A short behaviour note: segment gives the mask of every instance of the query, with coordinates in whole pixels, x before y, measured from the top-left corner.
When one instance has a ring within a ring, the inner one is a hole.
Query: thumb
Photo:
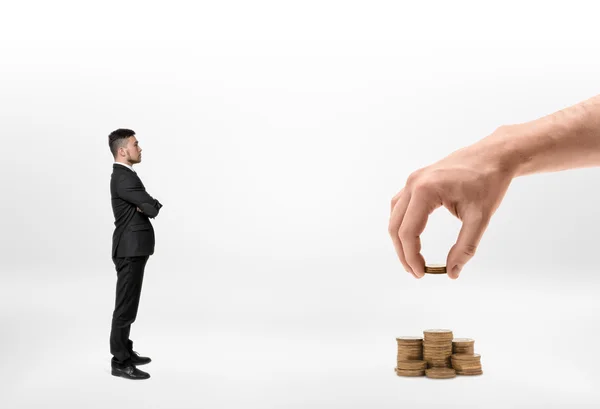
[[[480,241],[489,223],[490,217],[485,217],[481,215],[466,215],[456,243],[452,247],[447,257],[448,276],[453,279],[457,279],[463,267],[475,254]]]

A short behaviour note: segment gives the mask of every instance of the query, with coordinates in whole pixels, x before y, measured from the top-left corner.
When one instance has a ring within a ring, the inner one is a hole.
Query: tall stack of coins
[[[398,376],[424,376],[427,364],[423,359],[423,338],[419,337],[404,336],[396,338],[398,347],[397,360],[397,366],[394,370]]]
[[[428,368],[451,368],[451,362],[453,334],[451,330],[443,329],[432,329],[424,331],[423,354],[423,358],[428,364]]]
[[[452,342],[453,350],[453,354],[463,354],[474,355],[474,340],[469,338],[454,338]]]
[[[483,373],[480,360],[480,354],[453,354],[451,358],[453,368],[456,370],[456,374],[461,375],[480,375]]]

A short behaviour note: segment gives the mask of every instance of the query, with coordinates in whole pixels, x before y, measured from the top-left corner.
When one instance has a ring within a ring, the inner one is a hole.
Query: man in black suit
[[[141,162],[141,148],[133,131],[128,129],[118,129],[109,134],[109,146],[115,160],[111,177],[110,187],[112,208],[115,219],[115,228],[112,241],[112,257],[117,273],[116,295],[110,337],[110,350],[113,357],[111,361],[111,375],[132,379],[146,379],[151,376],[135,366],[150,363],[150,358],[143,357],[133,350],[133,343],[129,338],[131,324],[135,321],[139,303],[145,266],[150,256],[154,253],[155,241],[154,229],[149,219],[157,216],[162,204],[147,193],[143,184],[133,168],[134,164]]]

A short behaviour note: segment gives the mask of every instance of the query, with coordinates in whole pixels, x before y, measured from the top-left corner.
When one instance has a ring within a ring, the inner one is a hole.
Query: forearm
[[[162,205],[158,200],[154,200],[154,203],[144,203],[139,206],[138,209],[147,216],[153,219],[157,216],[158,216],[158,212],[159,212]]]
[[[488,150],[492,149],[502,165],[512,171],[514,177],[535,173],[548,172],[577,168],[600,166],[600,95],[541,118],[529,122],[501,127],[491,135],[475,144]]]

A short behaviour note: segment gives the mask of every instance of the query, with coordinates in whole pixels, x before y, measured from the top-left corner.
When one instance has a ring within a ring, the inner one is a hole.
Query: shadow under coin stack
[[[396,337],[398,347],[397,360],[397,366],[394,370],[398,376],[424,376],[427,364],[423,359],[423,339],[419,337],[404,336],[404,337]]]

